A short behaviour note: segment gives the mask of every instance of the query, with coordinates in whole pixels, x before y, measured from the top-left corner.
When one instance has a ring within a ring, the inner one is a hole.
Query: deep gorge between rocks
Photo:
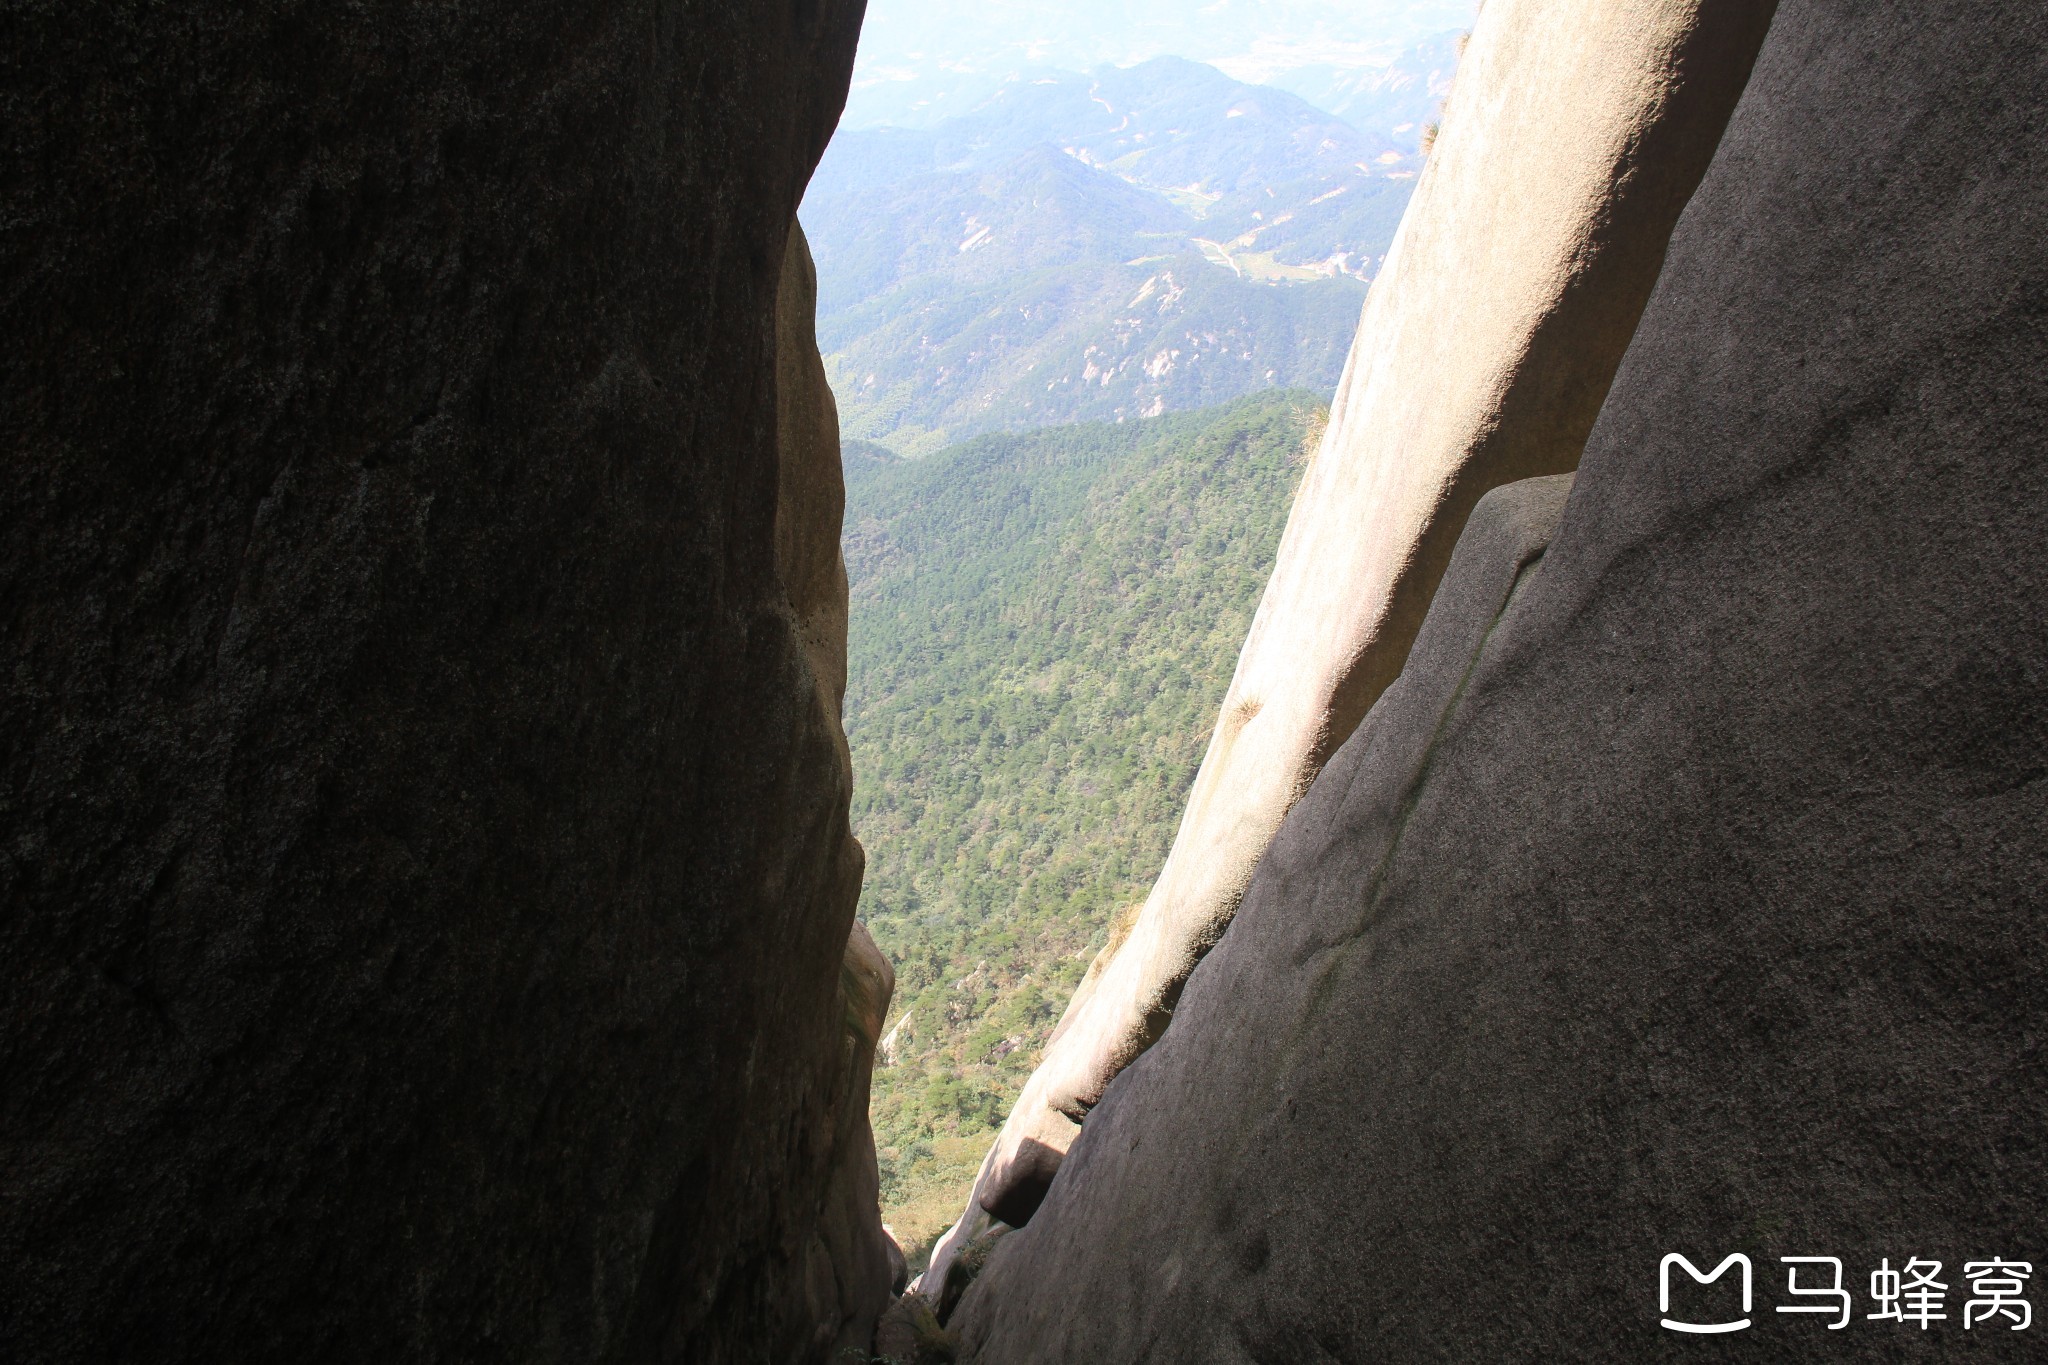
[[[1175,836],[1101,895],[1150,886],[1098,956],[1039,992],[1042,1060],[1009,1066],[1001,1132],[916,1287],[882,1226],[868,1090],[897,975],[856,918],[868,859],[849,824],[847,500],[838,413],[815,338],[819,283],[795,211],[844,106],[863,10],[856,0],[245,6],[199,0],[175,7],[12,5],[4,92],[5,748],[0,767],[0,1356],[25,1360],[929,1362],[1664,1359],[1684,1348],[1655,1292],[1663,1257],[1755,1263],[1756,1321],[1725,1339],[1742,1359],[1803,1357],[1823,1323],[1781,1316],[1783,1257],[1840,1257],[1856,1288],[1880,1260],[2040,1261],[2047,854],[2048,13],[2006,0],[1488,0],[1322,427],[1310,394],[1136,428],[1154,504],[1288,488],[1226,541],[1190,536],[1173,562],[1240,576],[1248,619],[1133,618],[1130,639],[1217,634],[1236,663],[1214,710],[1134,653],[1129,676],[1200,718],[1186,746],[1112,768],[1130,809],[1172,808]],[[2026,1357],[2032,1332],[1866,1321],[1839,1338],[1867,1358]],[[893,543],[873,540],[853,601],[886,603]],[[1211,439],[1247,483],[1175,483]],[[943,497],[905,472],[855,472],[900,499]],[[1108,445],[1041,450],[1046,462],[1138,458]]]

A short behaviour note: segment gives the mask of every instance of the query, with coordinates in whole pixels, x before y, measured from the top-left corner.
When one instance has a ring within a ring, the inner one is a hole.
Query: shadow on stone
[[[1011,1227],[1020,1227],[1026,1224],[1038,1209],[1061,1165],[1064,1153],[1034,1139],[1027,1138],[1020,1144],[1016,1158],[1005,1171],[1006,1179],[983,1195],[981,1207],[992,1216]]]

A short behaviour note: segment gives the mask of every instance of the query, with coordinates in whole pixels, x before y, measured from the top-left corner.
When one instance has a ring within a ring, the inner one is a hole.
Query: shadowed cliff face
[[[2048,613],[2048,249],[2048,16],[2031,4],[1784,0],[1712,167],[1688,206],[1562,509],[1557,479],[1519,481],[1479,503],[1401,674],[1286,819],[1222,941],[1192,974],[1170,1030],[1107,1088],[1030,1225],[1000,1238],[954,1318],[973,1361],[1694,1360],[1701,1343],[1659,1327],[1658,1266],[1673,1251],[1707,1268],[1740,1251],[1756,1266],[1754,1325],[1715,1343],[1717,1359],[2034,1359],[2036,1337],[1961,1321],[1965,1263],[1999,1257],[2041,1265],[2048,1201],[2041,1039],[2048,1028]],[[1869,1272],[1911,1256],[1945,1263],[1948,1320],[1927,1331],[1867,1320]],[[1841,1257],[1857,1318],[1843,1330],[1788,1315],[1784,1255]],[[1710,1324],[1738,1316],[1726,1296],[1682,1316]]]
[[[1481,494],[1508,481],[1572,470],[1654,283],[1674,224],[1709,162],[1769,24],[1775,0],[1493,0],[1475,26],[1431,159],[1367,303],[1321,447],[1305,477],[1170,853],[1129,936],[1076,994],[976,1182],[978,1207],[1013,1225],[1029,1220],[1086,1115],[1114,1076],[1165,1031],[1189,972],[1222,934],[1283,817],[1400,669],[1467,517]],[[938,1275],[983,1219],[973,1208],[932,1257]]]
[[[6,28],[0,495],[0,735],[0,1283],[0,1354],[16,1360],[817,1359],[876,1309],[889,1276],[863,1159],[866,1054],[887,971],[848,939],[861,862],[847,831],[836,446],[808,332],[809,284],[777,332],[790,222],[846,91],[860,3],[193,4],[14,7]]]

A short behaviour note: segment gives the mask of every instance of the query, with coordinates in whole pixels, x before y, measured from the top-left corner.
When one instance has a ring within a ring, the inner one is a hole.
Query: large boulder
[[[1706,1271],[1738,1252],[1755,1268],[1754,1320],[1715,1348],[1734,1357],[2019,1358],[2034,1338],[2005,1321],[1963,1330],[1967,1261],[2039,1261],[2048,1212],[2048,903],[2048,131],[2048,14],[2035,4],[1916,0],[1786,0],[1710,172],[1686,213],[1546,551],[1528,568],[1528,538],[1476,513],[1405,671],[1288,817],[1227,934],[1191,977],[1169,1032],[1108,1087],[1030,1226],[1003,1238],[953,1320],[975,1362],[1692,1359],[1704,1342],[1660,1327],[1659,1266],[1674,1252]],[[1948,1318],[1928,1330],[1868,1319],[1870,1272],[1914,1258],[1942,1261]],[[1855,1319],[1785,1314],[1789,1255],[1839,1257]],[[1737,1303],[1680,1281],[1673,1320],[1726,1322]],[[1527,512],[1550,492],[1523,484],[1495,496]]]
[[[985,1210],[1013,1224],[1029,1219],[1085,1115],[1111,1079],[1164,1031],[1189,971],[1223,932],[1281,819],[1399,671],[1473,504],[1489,489],[1520,478],[1571,471],[1656,278],[1671,229],[1711,158],[1770,19],[1774,0],[1491,0],[1475,26],[1431,158],[1366,306],[1323,442],[1305,478],[1172,849],[1128,941],[1074,1000],[1009,1119],[976,1197]]]
[[[864,1115],[867,1061],[888,993],[887,967],[851,929],[862,858],[848,831],[837,439],[811,333],[809,266],[790,224],[847,88],[861,4],[653,6],[598,0],[350,6],[185,0],[176,5],[12,5],[0,85],[6,232],[0,235],[0,597],[6,654],[0,749],[0,1356],[12,1360],[817,1360],[864,1337],[890,1290]]]

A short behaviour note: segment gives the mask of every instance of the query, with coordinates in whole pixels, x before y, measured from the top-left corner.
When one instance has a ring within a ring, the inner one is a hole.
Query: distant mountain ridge
[[[1113,168],[1130,180],[1164,189],[1195,180],[1220,181],[1219,189],[1274,184],[1327,169],[1331,161],[1372,157],[1390,146],[1288,90],[1236,81],[1213,67],[1176,57],[1160,57],[1132,67],[1081,73],[1046,67],[1024,69],[1008,79],[974,109],[929,129],[885,128],[846,131],[837,139],[813,182],[833,190],[856,187],[875,175],[976,168],[1041,142],[1052,143],[1092,164]],[[867,149],[889,147],[903,159],[897,167],[885,168]]]
[[[1436,120],[1450,89],[1464,35],[1460,32],[1448,32],[1420,44],[1386,67],[1348,67],[1325,64],[1307,64],[1274,74],[1268,83],[1294,94],[1370,134],[1387,137],[1404,152],[1417,150],[1422,129]]]
[[[1271,387],[1333,388],[1369,282],[1404,210],[1421,162],[1390,133],[1367,134],[1290,92],[1241,82],[1203,64],[1170,57],[1085,74],[1038,67],[1019,72],[969,112],[924,129],[853,129],[838,135],[817,172],[802,212],[820,269],[819,335],[847,434],[914,455],[978,432],[1098,419],[1116,421],[1200,407]]]
[[[1004,78],[1034,63],[1083,72],[1107,65],[1128,67],[1168,52],[1210,64],[1241,80],[1282,85],[1285,72],[1310,64],[1357,70],[1406,65],[1406,52],[1433,35],[1471,24],[1478,0],[1118,0],[1112,4],[1074,0],[979,0],[968,6],[949,0],[889,0],[869,6],[844,127],[929,126],[979,104]]]

